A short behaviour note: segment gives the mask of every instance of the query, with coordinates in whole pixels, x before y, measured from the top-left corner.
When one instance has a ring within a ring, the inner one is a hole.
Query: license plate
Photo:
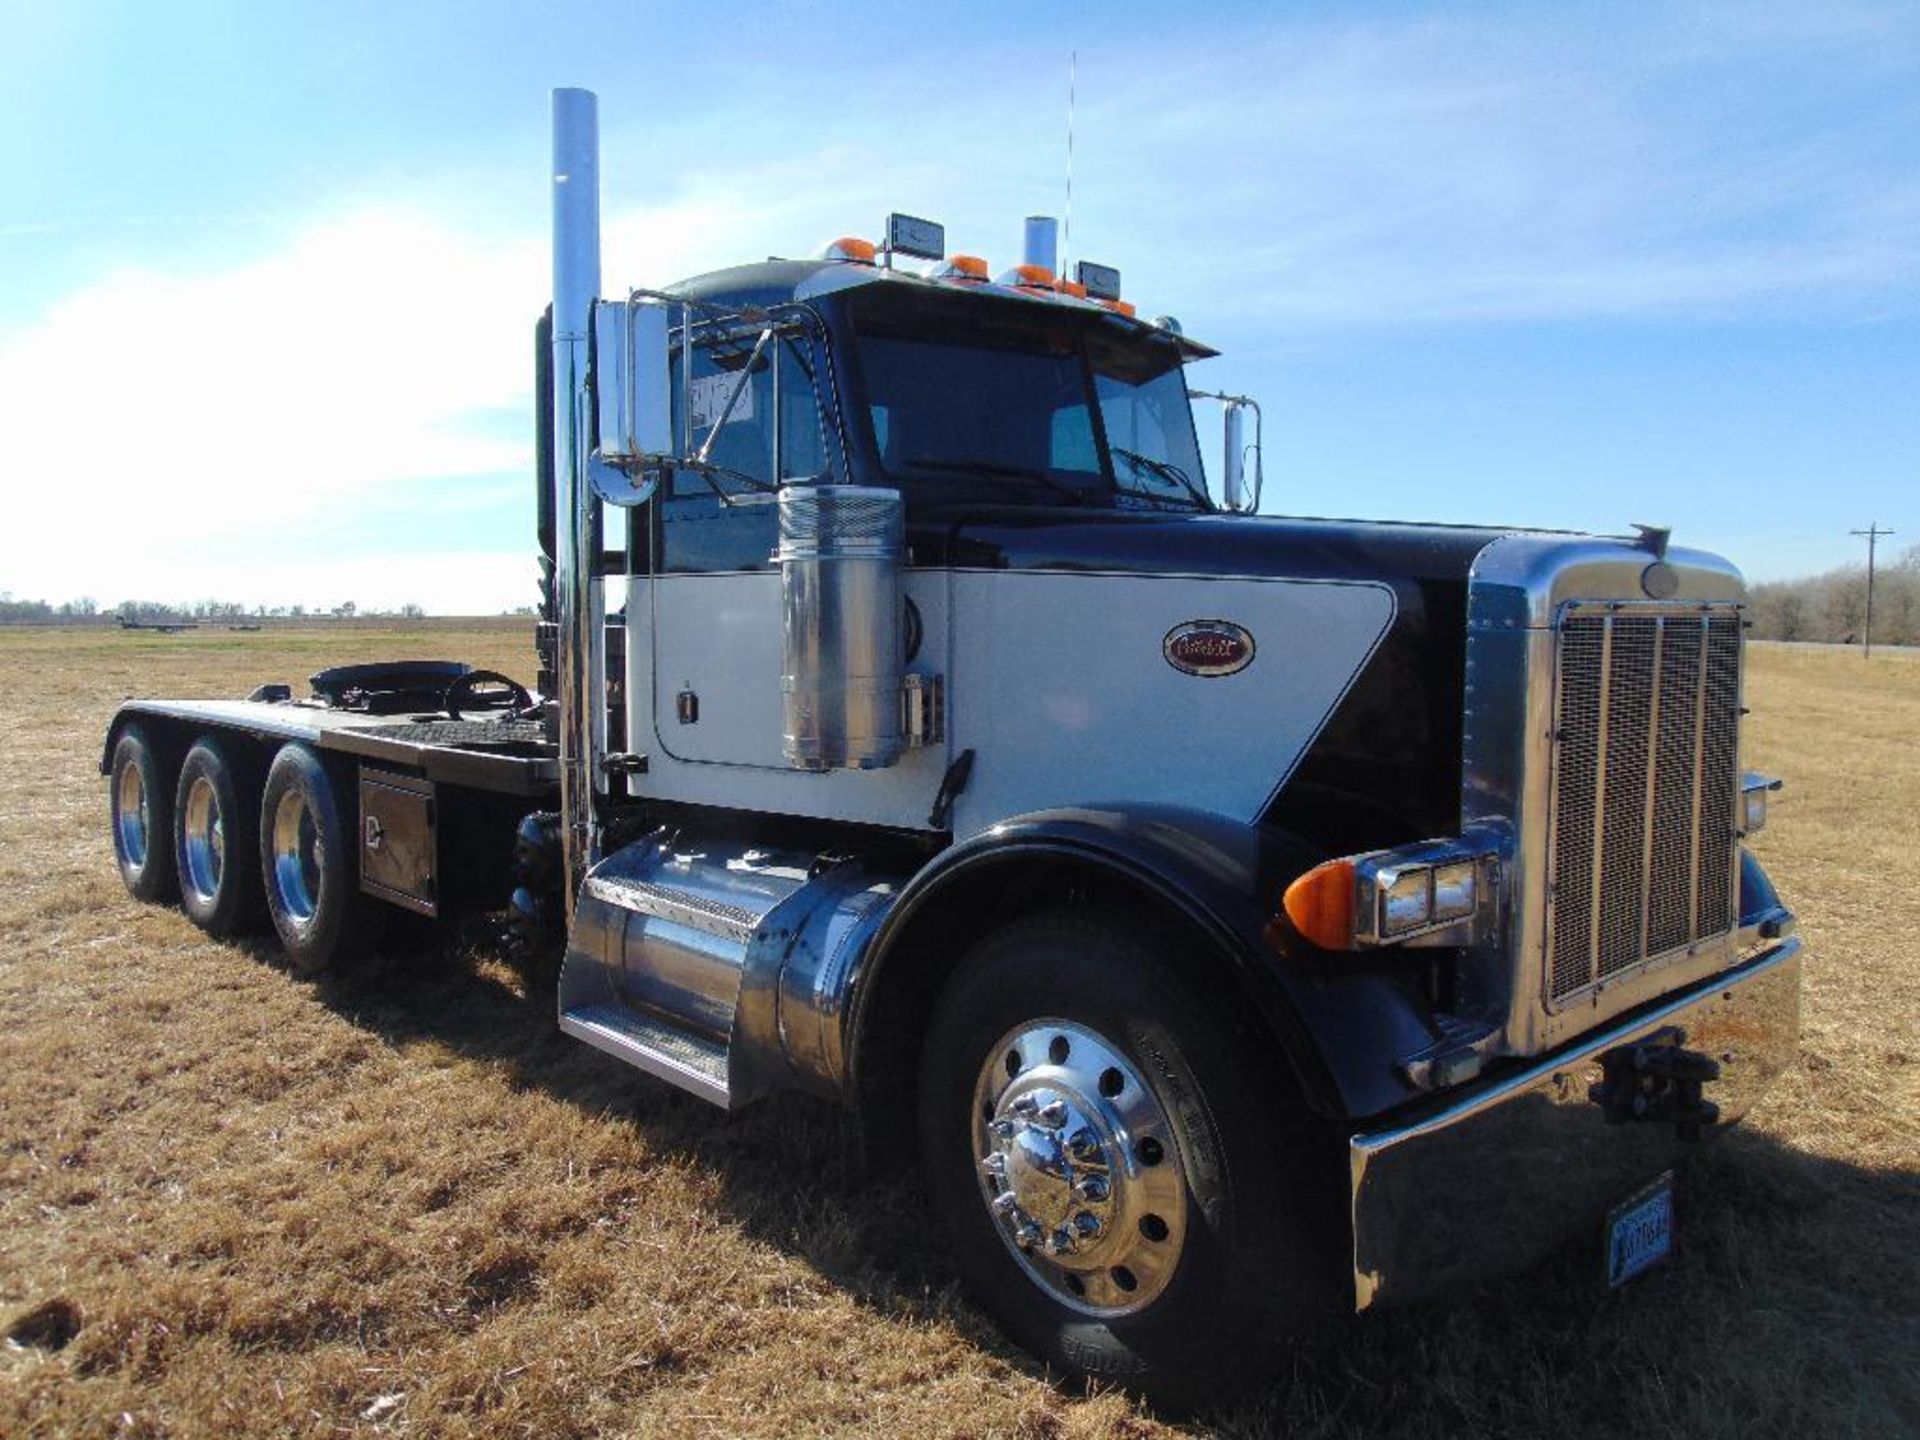
[[[1616,1288],[1669,1257],[1673,1241],[1673,1175],[1666,1174],[1609,1212],[1606,1228],[1606,1268],[1608,1288]]]

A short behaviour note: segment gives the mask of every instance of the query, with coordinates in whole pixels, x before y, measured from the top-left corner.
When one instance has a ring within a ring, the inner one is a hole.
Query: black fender
[[[1262,935],[1286,881],[1323,858],[1284,832],[1195,809],[1165,805],[1095,805],[1030,813],[1012,818],[943,851],[910,879],[875,936],[850,1000],[847,1023],[849,1096],[862,1095],[862,1066],[875,1049],[875,1016],[886,1014],[890,972],[924,935],[927,918],[955,913],[952,901],[975,912],[992,906],[1018,872],[1034,865],[1064,864],[1145,897],[1205,938],[1212,954],[1196,957],[1197,965],[1222,961],[1240,998],[1249,1002],[1292,1066],[1307,1102],[1322,1115],[1347,1119],[1379,1114],[1417,1096],[1394,1062],[1428,1045],[1434,1037],[1415,986],[1371,958],[1277,953]]]

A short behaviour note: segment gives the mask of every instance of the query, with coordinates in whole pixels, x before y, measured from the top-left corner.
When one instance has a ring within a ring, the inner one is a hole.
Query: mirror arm
[[[691,459],[696,466],[706,466],[720,430],[731,416],[767,346],[774,336],[774,328],[770,323],[760,334],[750,355],[728,397],[726,404],[714,421],[704,441]]]

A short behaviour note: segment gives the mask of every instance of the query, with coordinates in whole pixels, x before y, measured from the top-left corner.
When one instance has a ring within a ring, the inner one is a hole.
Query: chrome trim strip
[[[1706,700],[1711,633],[1708,626],[1702,625],[1694,700],[1694,746],[1691,801],[1693,822],[1690,833],[1688,922],[1690,932],[1697,933],[1700,927],[1699,888],[1702,851],[1700,827],[1705,748]]]
[[[1668,615],[1655,616],[1655,627],[1647,736],[1640,867],[1641,883],[1639,937],[1636,952],[1643,957],[1649,953],[1652,900],[1655,890],[1652,878],[1662,693],[1665,664],[1665,646]]]
[[[1596,703],[1592,841],[1589,863],[1587,974],[1589,985],[1597,979],[1600,961],[1602,922],[1605,911],[1604,865],[1612,707],[1613,654],[1615,638],[1614,619],[1611,613],[1604,618],[1599,665],[1599,689]],[[1554,814],[1559,812],[1560,801],[1552,801]],[[1559,681],[1564,688],[1564,674]]]

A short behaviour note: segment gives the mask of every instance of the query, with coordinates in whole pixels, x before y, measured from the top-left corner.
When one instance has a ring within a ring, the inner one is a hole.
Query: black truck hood
[[[1507,529],[1353,520],[1043,507],[959,506],[922,509],[911,518],[913,564],[938,568],[1079,570],[1112,573],[1175,574],[1382,580],[1395,584],[1464,584],[1475,556]]]
[[[1459,819],[1468,576],[1478,553],[1509,530],[1487,527],[1164,512],[958,505],[914,510],[909,536],[914,566],[979,570],[1033,570],[1369,581],[1391,586],[1398,609],[1391,628],[1263,818],[1329,854],[1349,853],[1455,832]]]

